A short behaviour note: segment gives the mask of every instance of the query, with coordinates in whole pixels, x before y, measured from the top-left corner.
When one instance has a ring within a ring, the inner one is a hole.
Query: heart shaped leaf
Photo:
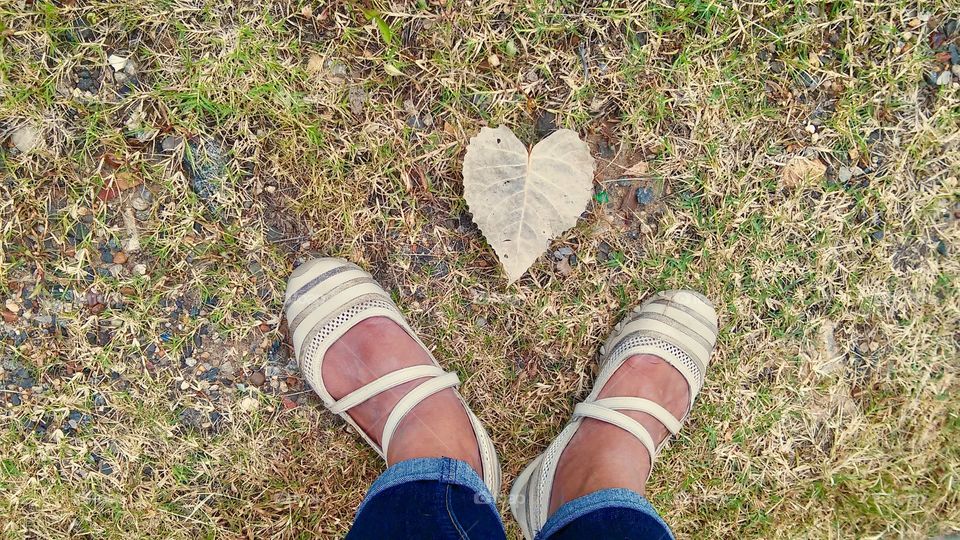
[[[463,164],[464,195],[475,221],[498,256],[511,283],[517,280],[547,248],[548,241],[573,226],[591,198],[595,163],[587,145],[572,130],[560,129],[536,144],[530,152],[509,128],[502,126],[495,129],[484,127],[469,143]]]

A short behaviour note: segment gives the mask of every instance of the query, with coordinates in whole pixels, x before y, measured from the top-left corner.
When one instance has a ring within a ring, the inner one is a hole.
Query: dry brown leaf
[[[627,168],[624,172],[624,176],[642,176],[647,174],[649,170],[649,166],[647,162],[642,160]]]
[[[806,182],[811,181],[818,180],[823,177],[826,171],[826,166],[818,160],[800,156],[794,156],[784,167],[782,173],[782,181],[784,186],[790,188],[796,187]]]
[[[142,184],[142,179],[129,172],[124,171],[122,172],[117,172],[114,176],[114,182],[117,188],[121,190],[127,190]]]
[[[322,72],[323,67],[323,61],[322,57],[316,54],[312,54],[309,59],[307,66],[307,71],[314,74]]]
[[[549,240],[573,226],[591,199],[595,162],[587,145],[572,131],[564,129],[558,130],[535,145],[531,151],[505,126],[494,129],[484,127],[470,142],[463,162],[464,195],[475,221],[498,256],[511,283],[517,280],[546,249]]]

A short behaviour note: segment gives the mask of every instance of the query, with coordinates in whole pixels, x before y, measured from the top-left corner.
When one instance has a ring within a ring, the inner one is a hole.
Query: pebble
[[[8,299],[5,303],[6,309],[14,313],[18,313],[21,308],[19,304],[12,299]]]
[[[100,258],[103,263],[107,263],[108,264],[113,263],[114,259],[113,260],[113,255],[107,250],[102,250],[100,253]]]
[[[126,263],[128,259],[127,254],[122,251],[120,251],[113,255],[113,263],[122,265]]]
[[[348,100],[351,111],[353,114],[358,115],[363,113],[364,105],[366,99],[366,95],[363,89],[358,86],[351,86],[348,92]]]
[[[189,367],[193,367],[197,365],[197,360],[191,357],[189,357],[184,360],[185,364]]]
[[[119,278],[123,271],[123,266],[120,264],[112,264],[109,268],[109,273],[112,277]]]
[[[264,371],[266,376],[272,378],[280,376],[282,370],[277,366],[267,365]]]
[[[146,265],[142,264],[138,264],[133,267],[133,274],[136,275],[141,276],[146,275],[146,271],[147,271]]]
[[[495,54],[493,54],[488,57],[488,62],[491,67],[497,67],[500,65],[500,61],[499,57]]]
[[[953,77],[953,73],[950,71],[943,71],[936,80],[936,84],[939,86],[946,86],[951,84]]]
[[[260,403],[256,398],[250,397],[245,397],[239,401],[239,405],[240,409],[246,412],[251,412],[259,408]]]
[[[20,318],[17,314],[9,311],[5,309],[0,310],[0,315],[5,323],[10,324],[14,323]]]
[[[150,207],[150,203],[141,197],[137,196],[131,201],[131,205],[135,210],[140,211],[147,211]]]
[[[852,170],[848,167],[842,165],[839,169],[838,174],[839,181],[842,183],[846,183],[850,181],[853,175]]]
[[[167,152],[171,152],[175,150],[181,146],[183,142],[182,137],[174,136],[167,136],[162,140],[161,145],[162,150]]]
[[[10,139],[14,147],[22,153],[27,153],[34,149],[38,144],[40,140],[40,133],[38,129],[32,125],[28,124],[18,129],[11,134]]]
[[[537,134],[541,137],[545,137],[553,132],[557,130],[556,114],[549,111],[544,111],[538,116],[535,127]]]
[[[261,386],[265,383],[266,379],[265,374],[261,371],[256,371],[251,374],[248,378],[249,383],[255,386]]]
[[[655,196],[653,189],[649,187],[639,187],[636,192],[636,198],[638,203],[644,205],[650,204],[654,200]]]

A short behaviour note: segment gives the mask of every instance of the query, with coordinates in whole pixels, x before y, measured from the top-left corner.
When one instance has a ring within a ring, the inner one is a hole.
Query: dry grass
[[[499,445],[507,481],[548,443],[591,382],[598,343],[621,314],[655,289],[699,288],[718,303],[723,331],[706,387],[685,433],[666,451],[649,488],[652,500],[681,538],[921,538],[960,529],[960,401],[957,397],[960,162],[960,86],[925,84],[959,34],[936,37],[960,7],[953,1],[906,3],[638,3],[478,1],[237,3],[172,0],[0,0],[0,140],[6,139],[0,190],[0,297],[34,300],[33,313],[3,327],[0,451],[0,529],[4,538],[331,538],[344,534],[368,484],[382,468],[371,451],[306,397],[295,374],[258,389],[243,383],[250,372],[285,363],[275,357],[283,282],[294,261],[315,252],[352,258],[389,286],[442,362],[463,374],[465,393]],[[589,139],[606,167],[600,181],[617,178],[617,165],[647,159],[658,202],[625,221],[613,181],[580,223],[551,247],[571,246],[579,257],[572,276],[563,276],[546,256],[516,286],[507,287],[462,201],[459,166],[467,139],[483,125],[508,124],[530,142],[544,110]],[[123,217],[138,187],[104,203],[103,187],[142,179],[155,198],[138,226],[142,249],[116,275],[98,273],[100,245],[128,238]],[[161,148],[168,136],[221,142],[229,157],[224,185],[210,206],[190,191],[184,144]],[[788,188],[780,182],[782,165],[801,153],[829,165],[826,177]],[[139,83],[122,90],[106,60],[112,53],[133,59]],[[206,382],[185,359],[194,357],[205,367],[230,362],[236,376]],[[13,149],[12,135],[32,125],[43,140],[26,156]],[[72,92],[84,67],[100,85],[89,96]],[[10,383],[14,366],[22,366],[37,383],[27,390]],[[432,116],[431,126],[410,127],[411,109]],[[77,302],[58,302],[59,286],[76,292]],[[841,167],[857,165],[865,174],[841,179]],[[45,325],[35,317],[55,313],[59,322]],[[364,15],[373,8],[389,32]]]

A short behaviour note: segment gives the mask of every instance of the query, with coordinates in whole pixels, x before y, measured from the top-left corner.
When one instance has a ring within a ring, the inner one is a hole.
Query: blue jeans
[[[347,540],[433,539],[444,540],[497,540],[506,538],[503,523],[498,513],[493,497],[474,470],[466,463],[448,458],[425,458],[401,462],[392,466],[373,483],[360,507]],[[565,504],[551,516],[537,535],[537,540],[595,540],[600,539],[673,540],[672,532],[644,497],[627,489],[606,489],[586,495]]]

